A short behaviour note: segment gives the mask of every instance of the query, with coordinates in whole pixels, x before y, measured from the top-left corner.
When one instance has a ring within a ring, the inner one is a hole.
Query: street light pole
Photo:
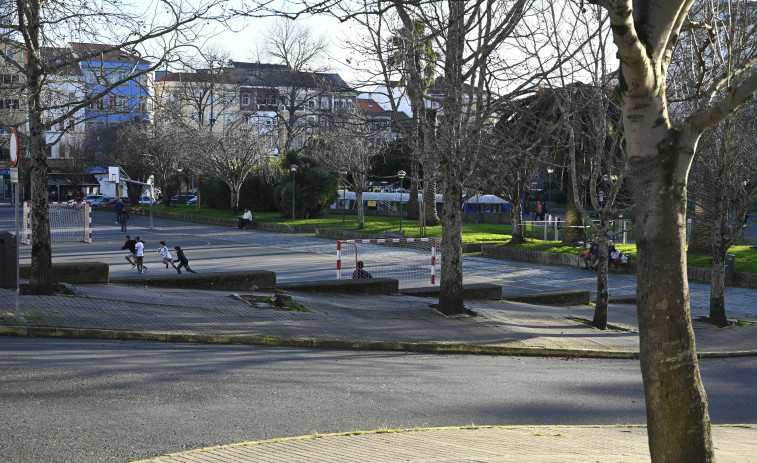
[[[343,177],[342,179],[343,185],[343,194],[342,198],[343,202],[343,229],[345,226],[346,204],[346,176],[348,172],[345,168],[342,168],[341,173]]]
[[[183,169],[181,168],[177,168],[178,187],[177,206],[182,204],[181,203],[181,197],[182,193],[181,186],[181,173]]]
[[[295,221],[295,190],[296,172],[297,168],[296,164],[291,164],[290,169],[292,176],[292,222],[294,225]]]
[[[551,192],[552,190],[551,177],[554,171],[554,169],[552,166],[548,166],[547,169],[548,176],[549,180],[549,195],[548,193],[549,199],[550,209],[553,207],[551,203]]]
[[[406,176],[406,172],[404,170],[400,170],[397,174],[400,180],[400,199],[399,197],[400,203],[400,230],[399,228],[400,233],[402,233],[402,229],[403,213],[402,209],[403,205],[403,200],[402,202],[403,197],[402,186],[404,177]]]
[[[587,234],[586,215],[588,215],[588,210],[586,200],[586,191],[588,187],[585,182],[588,181],[591,175],[590,170],[584,170],[582,173],[582,177],[584,181],[584,213],[582,217],[583,221],[584,235],[584,250],[587,246]]]

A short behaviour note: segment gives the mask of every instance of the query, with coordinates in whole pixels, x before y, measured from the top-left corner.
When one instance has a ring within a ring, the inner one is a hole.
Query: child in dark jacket
[[[176,266],[178,273],[181,273],[181,269],[182,265],[188,272],[193,273],[198,273],[191,269],[188,264],[188,260],[180,246],[175,246],[175,248],[178,264]]]

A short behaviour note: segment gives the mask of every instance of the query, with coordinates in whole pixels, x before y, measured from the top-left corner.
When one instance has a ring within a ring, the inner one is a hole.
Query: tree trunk
[[[364,229],[365,225],[365,210],[363,202],[363,193],[362,189],[356,189],[356,199],[358,206],[358,230]]]
[[[512,228],[512,236],[510,244],[521,244],[525,243],[524,232],[521,217],[522,200],[517,200],[511,203],[510,215]]]
[[[688,245],[688,251],[701,254],[709,254],[712,248],[711,233],[712,229],[715,225],[709,211],[710,209],[705,202],[696,202],[691,233]],[[704,201],[706,198],[702,198]]]
[[[43,122],[42,99],[42,84],[43,78],[40,59],[39,50],[33,48],[28,51],[27,76],[29,127],[31,202],[34,216],[32,222],[31,265],[29,290],[35,294],[51,294],[53,289],[50,224],[48,190],[46,139],[46,129]],[[38,26],[39,22],[33,22],[29,28],[32,43],[37,46],[41,32]],[[29,7],[35,16],[40,13],[41,4],[33,1]]]
[[[624,115],[633,175],[637,217],[637,311],[639,327],[641,369],[645,392],[649,445],[652,460],[663,462],[694,462],[714,460],[707,401],[700,374],[691,319],[685,252],[686,161],[661,162],[661,159],[685,159],[686,151],[675,137],[676,133],[656,121],[664,111],[654,98],[639,101],[629,98],[624,104]]]
[[[410,220],[418,220],[419,218],[418,186],[417,175],[417,164],[413,163],[415,172],[411,171],[411,181],[409,190],[409,197],[407,202],[405,205],[406,217]]]
[[[425,220],[426,226],[435,226],[439,224],[440,220],[437,213],[436,202],[436,181],[428,179],[425,183],[423,194]]]
[[[462,217],[461,210],[456,201],[444,201],[443,206],[443,220],[444,224],[442,246],[442,265],[440,283],[440,297],[438,311],[448,315],[464,313],[463,293],[462,246]],[[446,182],[446,187],[444,191],[444,198],[457,198],[462,197],[462,188],[459,182]]]
[[[573,184],[570,175],[566,175],[566,192],[567,190],[566,207],[565,232],[562,242],[565,244],[574,246],[584,241],[583,217],[577,211],[573,193],[573,189],[579,187]],[[583,187],[579,191],[579,197],[583,197]],[[579,179],[581,178],[580,172],[577,172],[576,178]]]
[[[445,117],[441,148],[438,154],[444,177],[443,186],[444,195],[443,214],[442,269],[440,281],[440,296],[438,310],[447,315],[464,313],[462,292],[463,284],[462,259],[462,215],[460,205],[462,198],[462,165],[464,149],[462,145],[463,132],[462,128],[463,52],[465,45],[465,30],[463,21],[465,5],[461,2],[449,2],[449,22],[445,60],[445,77],[447,89],[444,99]]]
[[[713,259],[711,271],[710,293],[709,322],[718,326],[726,326],[728,322],[726,315],[724,294],[725,278],[725,254],[727,251],[717,252],[712,253]]]
[[[597,268],[597,296],[592,326],[602,330],[607,329],[609,294],[609,275],[608,236],[606,225],[601,227],[598,234],[599,240],[599,248]]]

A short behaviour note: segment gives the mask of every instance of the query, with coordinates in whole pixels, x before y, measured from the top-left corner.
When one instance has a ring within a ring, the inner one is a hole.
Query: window
[[[2,78],[0,83],[7,85],[15,84],[19,82],[19,76],[16,74],[2,74]]]
[[[316,104],[316,103],[315,99],[312,99],[312,98],[308,100],[308,107],[311,108],[315,108]]]
[[[313,126],[316,124],[316,117],[314,116],[309,116],[308,115],[307,120],[308,125]]]
[[[119,108],[127,109],[128,108],[127,101],[127,97],[125,96],[118,96],[117,99]]]
[[[321,97],[320,102],[321,109],[328,109],[329,107],[329,99],[326,97]]]
[[[227,114],[229,113],[225,114],[225,120],[226,124],[231,124],[234,122],[234,118],[233,114]]]
[[[0,99],[0,109],[5,109],[18,110],[20,106],[19,103],[19,99],[15,99],[7,98],[5,99]]]
[[[226,104],[229,105],[233,105],[235,101],[235,95],[232,93],[227,93],[226,96]]]
[[[241,104],[244,106],[248,106],[250,103],[250,95],[247,93],[243,93],[242,96],[242,100]]]
[[[137,109],[141,111],[148,111],[148,105],[146,97],[139,97],[137,101]]]

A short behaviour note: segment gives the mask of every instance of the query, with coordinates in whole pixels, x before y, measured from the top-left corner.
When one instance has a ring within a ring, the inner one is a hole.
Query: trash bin
[[[6,231],[0,231],[0,288],[16,288],[17,281],[16,278],[16,239],[14,235]]]
[[[725,259],[725,281],[732,281],[734,277],[735,269],[735,260],[736,256],[733,254],[726,254]]]

